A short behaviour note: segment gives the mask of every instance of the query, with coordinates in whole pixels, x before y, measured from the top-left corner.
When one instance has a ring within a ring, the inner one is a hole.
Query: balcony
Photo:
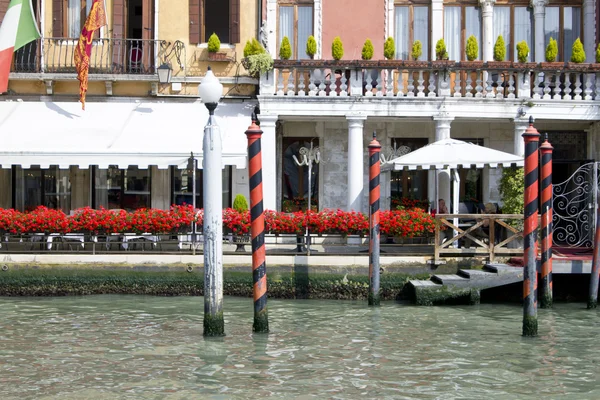
[[[398,100],[414,98],[438,98],[443,97],[464,98],[511,99],[538,99],[562,101],[600,101],[600,64],[544,63],[539,64],[533,63],[520,64],[509,62],[455,62],[441,61],[427,62],[394,60],[376,61],[339,61],[305,60],[297,61],[275,60],[274,72],[263,76],[261,82],[261,92],[262,96],[293,97],[325,97],[347,98],[366,97]]]
[[[89,75],[129,75],[131,79],[147,77],[149,79],[155,80],[157,64],[164,54],[166,42],[157,40],[127,39],[95,39],[91,50]],[[43,74],[47,75],[75,74],[74,52],[79,39],[67,38],[42,38],[28,44],[16,52],[11,70],[11,77],[26,79],[31,78],[31,74]],[[75,78],[72,75],[68,78]]]

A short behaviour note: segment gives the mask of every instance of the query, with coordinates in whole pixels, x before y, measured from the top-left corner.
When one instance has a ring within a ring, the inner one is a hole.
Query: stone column
[[[443,38],[443,34],[444,32],[443,28],[444,24],[443,11],[443,0],[431,0],[431,40],[430,59],[435,61],[436,57],[435,50],[436,44],[438,40]]]
[[[277,0],[267,0],[267,14],[262,18],[266,20],[267,38],[268,46],[267,50],[274,59],[277,54],[277,28],[278,24],[277,17]]]
[[[545,13],[545,8],[548,4],[549,0],[531,0],[531,3],[530,3],[534,10],[534,24],[535,28],[534,35],[534,50],[535,62],[541,62],[545,61],[545,42],[544,35]]]
[[[278,115],[266,114],[259,114],[260,126],[263,132],[262,139],[262,156],[263,200],[263,205],[265,210],[278,210],[277,199],[277,167],[276,134],[276,123],[278,119]]]
[[[171,203],[171,194],[170,175],[168,169],[159,169],[155,166],[151,166],[151,207],[164,210],[169,210]]]
[[[584,40],[584,48],[586,55],[586,62],[591,63],[595,63],[595,49],[596,27],[596,14],[597,0],[584,0],[583,5],[583,24],[584,32],[583,36]]]
[[[522,136],[529,125],[528,120],[524,118],[513,118],[514,126],[514,150],[513,152],[515,155],[523,157],[524,155],[524,142]]]
[[[482,35],[482,61],[493,61],[493,50],[494,42],[496,38],[493,37],[493,7],[497,0],[478,0],[481,7],[482,23],[483,32]]]
[[[348,123],[348,177],[347,200],[347,211],[355,210],[356,211],[363,211],[362,205],[364,172],[363,169],[364,160],[363,153],[363,129],[366,116],[359,114],[346,115]]]
[[[451,195],[451,178],[449,169],[437,171],[438,179],[438,199],[434,199],[433,207],[437,209],[438,203],[437,201],[439,198],[444,199],[450,211]],[[454,118],[447,113],[441,113],[440,115],[432,117],[436,123],[435,141],[437,141],[450,138],[451,121],[452,122]]]
[[[314,23],[313,24],[314,35],[317,45],[317,51],[315,55],[315,59],[321,59],[322,55],[322,50],[323,46],[322,39],[322,4],[323,0],[314,0],[313,7],[314,7],[313,18]],[[298,49],[304,48],[306,45],[306,43],[298,43]]]
[[[0,208],[8,209],[13,207],[12,200],[13,185],[12,184],[12,170],[9,168],[0,168],[0,188],[3,188],[0,191]]]

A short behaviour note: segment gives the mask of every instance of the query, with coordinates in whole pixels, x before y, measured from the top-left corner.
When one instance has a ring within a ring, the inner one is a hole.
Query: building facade
[[[275,59],[275,72],[262,77],[259,97],[262,128],[271,141],[263,144],[263,152],[275,155],[264,162],[273,173],[266,177],[266,188],[273,188],[264,198],[270,208],[284,208],[306,202],[308,194],[307,167],[297,167],[293,157],[301,147],[320,147],[321,161],[311,177],[311,202],[321,208],[339,208],[367,211],[368,195],[367,147],[374,131],[383,146],[383,162],[437,140],[451,137],[523,156],[522,135],[533,115],[537,130],[548,135],[555,148],[554,177],[556,181],[566,180],[581,164],[598,158],[600,127],[600,77],[595,65],[569,65],[573,42],[580,37],[589,63],[594,63],[598,37],[598,3],[593,0],[557,1],[549,0],[377,0],[366,2],[358,0],[264,0],[269,50]],[[387,208],[405,199],[434,203],[436,177],[433,171],[385,172],[382,181],[382,205]],[[460,201],[500,202],[498,187],[501,169],[463,168],[460,172]],[[450,172],[440,171],[437,178],[442,199],[452,199]],[[558,63],[544,64],[545,49],[551,37],[558,41]],[[494,63],[494,46],[499,35],[504,38],[506,63]],[[279,60],[279,46],[284,36],[289,38],[292,50],[291,60]],[[474,62],[468,62],[466,55],[467,39],[472,35],[477,39],[478,49]],[[336,36],[341,39],[344,51],[340,61],[332,61],[332,42]],[[447,61],[436,62],[436,43],[443,38],[448,54]],[[362,48],[367,38],[374,44],[374,54],[370,61],[361,60]],[[524,63],[518,62],[517,43],[525,40],[530,50]],[[384,43],[389,36],[394,39],[394,58],[384,60]],[[306,51],[306,41],[311,34],[317,42],[317,53],[311,58]],[[417,60],[412,53],[413,42],[421,42],[422,54]]]
[[[32,0],[32,6],[42,37],[16,52],[11,69],[8,92],[0,95],[0,189],[0,207],[30,210],[40,205],[69,211],[85,206],[132,210],[141,207],[168,208],[172,204],[193,203],[192,158],[197,161],[196,204],[202,207],[202,148],[203,130],[208,114],[198,95],[198,86],[209,65],[224,86],[223,98],[216,112],[223,139],[223,205],[230,205],[236,193],[248,193],[246,165],[246,139],[244,132],[251,122],[250,116],[257,104],[255,96],[258,81],[248,76],[241,64],[245,42],[259,34],[260,9],[255,0],[194,0],[183,2],[160,0],[105,0],[107,23],[95,36],[90,60],[89,85],[85,112],[78,101],[79,88],[72,54],[92,4],[92,0]],[[172,76],[169,84],[158,83],[157,69],[164,64],[170,67]],[[221,45],[217,53],[208,53],[207,40],[213,32],[218,35]],[[9,1],[0,1],[0,19],[4,17]]]

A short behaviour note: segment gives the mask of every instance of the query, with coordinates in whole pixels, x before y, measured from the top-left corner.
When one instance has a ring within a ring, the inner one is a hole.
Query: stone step
[[[499,263],[487,263],[484,267],[485,272],[486,271],[493,272],[499,274],[518,274],[523,272],[523,268],[521,267],[514,267]]]
[[[434,287],[439,289],[440,285],[430,280],[410,280],[409,282],[413,287],[421,289],[425,289]]]
[[[464,287],[469,285],[470,279],[456,274],[442,274],[438,275],[433,275],[431,278],[432,281],[444,285],[450,285]]]
[[[475,279],[483,279],[492,277],[497,275],[495,272],[487,271],[476,269],[459,269],[458,274],[466,278]]]

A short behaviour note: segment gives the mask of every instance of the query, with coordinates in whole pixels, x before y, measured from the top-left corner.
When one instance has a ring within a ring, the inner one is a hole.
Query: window
[[[303,147],[307,149],[318,147],[319,143],[318,139],[308,138],[284,138],[283,145],[283,178],[282,187],[283,191],[282,196],[283,201],[282,208],[283,212],[290,212],[302,210],[306,210],[308,205],[309,189],[309,170],[308,166],[298,166],[294,158],[301,160],[299,150]],[[319,167],[319,163],[313,163],[311,172],[310,195],[311,209],[318,209]]]
[[[392,171],[390,179],[391,195],[391,208],[393,209],[402,204],[402,199],[420,200],[427,201],[428,181],[428,170],[414,170],[412,171]],[[392,147],[395,149],[398,156],[403,155],[427,145],[429,140],[425,138],[392,138]]]
[[[310,58],[306,53],[306,43],[309,36],[313,35],[313,8],[312,1],[309,3],[299,0],[295,1],[288,1],[280,3],[279,8],[278,40],[277,45],[278,49],[277,53],[279,54],[279,48],[283,37],[288,36],[292,50],[292,59],[306,59]]]
[[[109,169],[100,169],[94,166],[93,173],[93,183],[94,187],[93,206],[95,208],[103,207],[107,209],[124,209],[129,211],[141,208],[147,208],[151,207],[151,174],[150,169],[141,169],[132,165],[126,169],[119,169],[118,166],[109,166]]]
[[[479,52],[478,59],[482,60],[481,23],[481,16],[480,8],[473,6],[467,6],[463,7],[457,6],[446,6],[444,9],[444,38],[450,60],[466,60],[466,43],[467,39],[470,35],[474,35],[479,46]]]
[[[394,35],[396,47],[396,59],[408,60],[411,56],[412,44],[419,39],[422,45],[422,53],[421,60],[428,60],[430,55],[429,46],[429,6],[403,5],[395,7],[395,28]]]
[[[189,0],[189,39],[190,43],[206,43],[213,32],[218,36],[221,43],[240,43],[240,0]]]
[[[559,52],[557,61],[569,61],[571,57],[572,49],[573,44],[577,38],[583,39],[582,22],[581,7],[561,6],[554,6],[550,7],[546,7],[545,24],[544,28],[545,46],[548,45],[550,37],[554,38],[558,43]]]
[[[189,169],[180,169],[173,167],[171,169],[171,203],[178,205],[187,204],[192,205],[194,189],[193,184],[193,172]],[[227,166],[222,171],[222,185],[223,191],[222,202],[224,208],[232,207],[232,166]],[[196,197],[196,208],[203,208],[203,170],[196,168],[196,185],[195,189]]]
[[[67,0],[67,34],[69,38],[78,38],[91,8],[93,1],[91,0]]]
[[[472,168],[460,168],[458,170],[460,179],[459,198],[459,202],[470,202],[481,203],[483,199],[482,169]],[[482,138],[468,139],[456,139],[469,143],[475,144],[480,146],[484,146],[484,141]]]
[[[505,60],[517,60],[517,55],[516,46],[519,41],[526,41],[530,48],[530,52],[528,56],[528,61],[534,60],[533,17],[532,9],[527,6],[528,2],[520,1],[523,4],[511,5],[496,5],[493,9],[493,35],[492,40],[494,45],[499,35],[502,35],[505,43],[506,56]]]
[[[70,210],[71,198],[70,171],[54,167],[46,169],[35,167],[25,169],[15,165],[13,168],[13,182],[15,182],[15,187],[13,203],[13,207],[20,211],[30,211],[42,205],[53,209],[59,209],[68,214]]]

